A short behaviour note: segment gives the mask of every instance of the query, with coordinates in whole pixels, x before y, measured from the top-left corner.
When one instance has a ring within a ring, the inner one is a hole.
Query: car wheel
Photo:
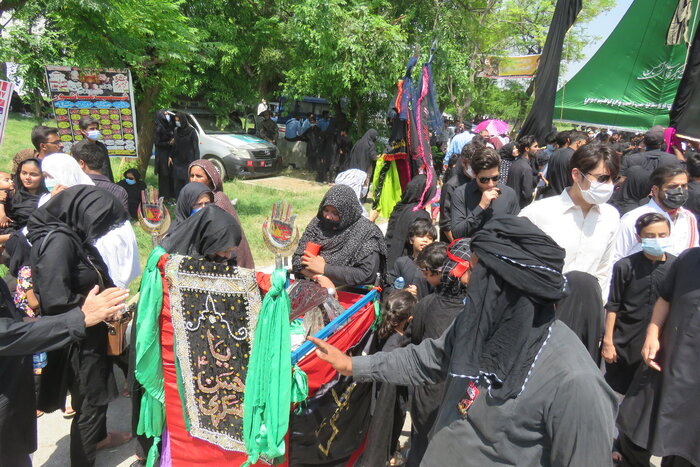
[[[214,166],[219,173],[221,177],[222,181],[228,180],[227,179],[227,173],[225,167],[223,163],[219,158],[215,157],[208,157],[210,158],[205,157],[205,159],[209,160]]]

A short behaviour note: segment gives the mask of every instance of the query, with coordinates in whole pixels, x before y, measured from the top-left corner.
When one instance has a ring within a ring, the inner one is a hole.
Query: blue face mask
[[[190,216],[191,216],[200,211],[204,208],[202,207],[198,207],[200,208],[195,208],[191,210]]]
[[[668,238],[642,238],[641,243],[643,252],[651,256],[655,257],[659,257],[663,256],[665,250],[669,248],[670,243]]]
[[[136,184],[136,180],[134,179],[124,178],[125,182],[129,185],[134,185]]]
[[[180,128],[181,127],[181,123],[180,121],[176,121],[175,123],[176,127]]]
[[[52,178],[53,179],[48,179],[48,178],[44,180],[44,183],[48,191],[51,192],[55,187],[58,183],[56,179]]]
[[[87,132],[87,138],[94,141],[99,139],[101,135],[101,134],[100,130],[91,130]]]

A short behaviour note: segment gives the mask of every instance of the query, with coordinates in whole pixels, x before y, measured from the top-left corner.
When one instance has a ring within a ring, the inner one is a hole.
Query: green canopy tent
[[[555,101],[554,120],[559,121],[620,129],[645,130],[655,125],[668,126],[670,109],[683,73],[688,51],[688,41],[692,39],[698,23],[698,0],[665,0],[635,0],[604,44],[574,77],[558,90]]]

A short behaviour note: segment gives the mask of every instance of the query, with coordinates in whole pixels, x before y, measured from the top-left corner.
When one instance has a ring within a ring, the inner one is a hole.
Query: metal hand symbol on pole
[[[292,206],[286,201],[279,201],[273,204],[271,217],[263,223],[262,229],[264,242],[269,250],[275,253],[276,263],[276,268],[279,269],[283,267],[282,260],[282,256],[289,256],[296,249],[299,239],[299,230],[293,226],[297,216],[291,214]]]
[[[159,237],[166,233],[170,225],[171,221],[170,215],[168,210],[164,205],[164,198],[159,198],[157,189],[153,187],[149,187],[141,192],[142,201],[138,210],[138,218],[141,228],[151,235],[154,248],[158,243]]]

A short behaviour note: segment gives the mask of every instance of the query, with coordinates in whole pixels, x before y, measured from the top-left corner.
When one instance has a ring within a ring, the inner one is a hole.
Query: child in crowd
[[[406,290],[412,293],[418,300],[432,292],[432,288],[425,280],[422,276],[421,270],[416,263],[418,256],[426,247],[434,242],[437,238],[437,231],[433,225],[429,220],[421,218],[414,221],[409,227],[407,237],[407,247],[411,252],[411,256],[402,256],[397,259],[392,267],[387,273],[387,286],[386,291],[389,293],[394,290],[393,285],[398,277],[404,277]]]
[[[635,224],[637,236],[642,245],[641,251],[621,259],[614,264],[608,302],[605,307],[607,312],[601,353],[606,362],[606,370],[605,379],[613,390],[624,395],[627,391],[634,375],[642,362],[641,351],[654,305],[659,297],[659,288],[676,257],[664,251],[669,246],[670,226],[669,220],[661,214],[656,212],[645,214],[639,217]]]
[[[400,465],[401,453],[395,453],[398,449],[398,442],[404,422],[406,412],[408,408],[408,387],[384,383],[378,383],[375,390],[374,410],[366,439],[368,440],[365,450],[356,465],[369,466]],[[407,327],[411,321],[417,300],[413,294],[405,290],[397,290],[387,295],[382,305],[381,320],[376,335],[376,349],[385,353],[405,346],[410,342],[405,333]]]
[[[466,288],[469,281],[472,266],[476,261],[475,255],[470,251],[470,239],[458,239],[446,247],[443,243],[434,243],[425,248],[418,258],[418,263],[427,281],[437,287],[435,291],[418,302],[409,332],[412,344],[420,344],[423,340],[440,337],[451,324],[456,316],[465,308]],[[411,410],[412,429],[411,446],[406,466],[419,466],[428,444],[428,435],[435,421],[444,388],[443,384],[413,387]]]
[[[5,230],[12,225],[12,221],[8,215],[11,211],[12,207],[12,197],[14,193],[14,183],[11,174],[4,172],[0,172],[0,228],[4,229],[0,231],[0,233],[10,233]]]

